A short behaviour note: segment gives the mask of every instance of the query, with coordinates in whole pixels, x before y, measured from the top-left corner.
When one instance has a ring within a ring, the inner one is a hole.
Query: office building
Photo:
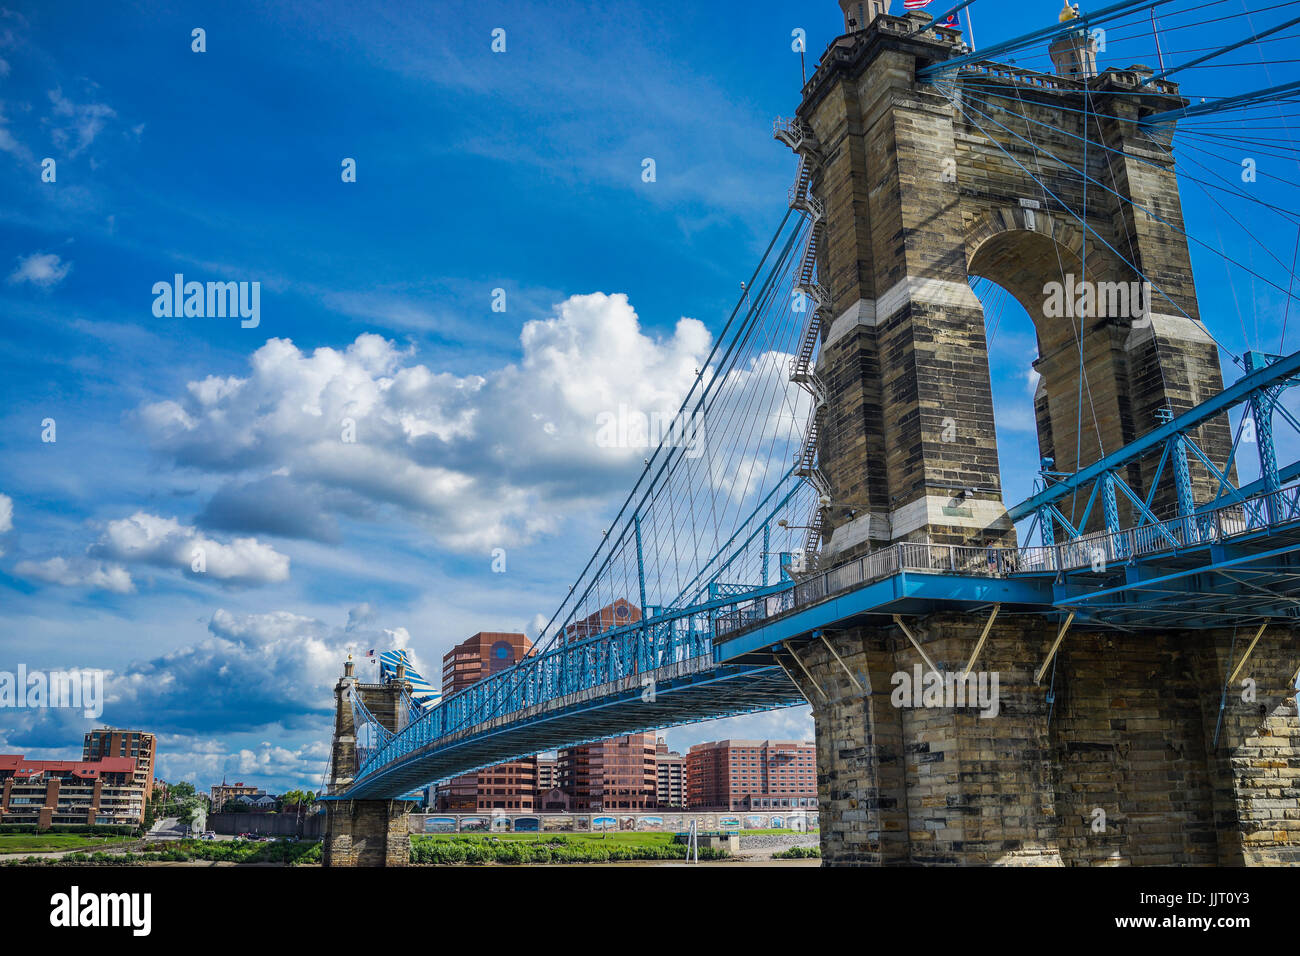
[[[817,785],[814,744],[809,742],[763,740],[728,740],[693,745],[685,757],[688,806],[693,809],[733,810],[808,809],[817,807]]]
[[[559,787],[571,797],[573,810],[651,809],[657,805],[657,775],[655,759],[655,739],[653,734],[635,734],[558,751]],[[641,609],[622,597],[585,618],[565,627],[566,642],[571,643],[594,637],[613,628],[640,622]]]
[[[538,790],[538,762],[536,757],[498,765],[452,779],[436,788],[435,804],[439,809],[455,811],[500,809],[515,810],[531,810],[535,808]],[[533,646],[525,634],[508,632],[479,632],[458,645],[444,656],[442,670],[442,690],[444,699],[511,666],[526,656]]]
[[[609,811],[654,809],[657,804],[657,772],[654,734],[643,733],[618,737],[558,752],[559,788],[571,797],[574,811],[599,810]]]
[[[558,759],[554,757],[537,757],[538,793],[544,794],[558,786],[559,777],[558,770]]]

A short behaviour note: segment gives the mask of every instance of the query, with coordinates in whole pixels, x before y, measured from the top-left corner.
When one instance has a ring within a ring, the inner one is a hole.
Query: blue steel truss
[[[1129,629],[1208,628],[1275,620],[1300,624],[1300,474],[1300,462],[1279,467],[1273,433],[1276,415],[1300,432],[1300,421],[1279,401],[1283,392],[1300,380],[1300,352],[1285,356],[1246,353],[1244,376],[1215,397],[1176,417],[1170,416],[1149,434],[1070,476],[1044,470],[1043,487],[1007,512],[1039,533],[1041,544],[1012,548],[972,547],[902,542],[803,581],[784,594],[742,604],[717,622],[720,655],[723,660],[753,662],[770,658],[773,650],[825,629],[887,623],[894,617],[923,615],[940,610],[970,612],[1001,605],[1003,612],[1073,617],[1073,626]],[[1213,462],[1195,441],[1196,428],[1237,408],[1244,409],[1227,462]],[[1240,487],[1230,479],[1241,445],[1255,444],[1261,477]],[[1160,457],[1146,494],[1139,494],[1121,476],[1128,464],[1156,454]],[[1193,502],[1190,461],[1201,464],[1217,486],[1211,501]],[[1163,475],[1174,488],[1174,514],[1161,518],[1152,509]],[[1087,499],[1081,518],[1073,522],[1057,507],[1067,496]],[[1136,520],[1130,528],[1119,527],[1118,493],[1130,503]],[[1099,531],[1083,532],[1099,497],[1103,516]]]
[[[360,758],[360,770],[347,798],[402,794],[426,783],[553,748],[710,718],[789,706],[802,702],[802,697],[778,664],[726,665],[717,658],[714,645],[715,621],[744,603],[790,590],[794,583],[787,578],[776,584],[717,597],[686,608],[665,610],[645,620],[614,628],[595,636],[560,644],[443,700],[397,734],[389,735]],[[734,585],[716,585],[715,591],[733,591]]]

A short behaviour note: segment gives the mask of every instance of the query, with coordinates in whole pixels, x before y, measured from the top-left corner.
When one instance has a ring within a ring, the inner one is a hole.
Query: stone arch
[[[1140,424],[1133,420],[1127,346],[1132,334],[1137,303],[1126,301],[1116,314],[1078,316],[1054,314],[1050,306],[1075,297],[1070,284],[1083,281],[1086,255],[1086,279],[1103,289],[1141,290],[1134,271],[1103,244],[1086,235],[1078,223],[1059,214],[1032,208],[1005,207],[984,212],[968,226],[966,242],[967,275],[986,278],[1006,290],[1027,312],[1036,330],[1038,353],[1032,365],[1041,374],[1034,404],[1041,455],[1053,459],[1057,470],[1073,472],[1138,437]],[[1053,303],[1046,292],[1047,283],[1059,283],[1063,294]],[[1084,341],[1080,360],[1080,335]]]

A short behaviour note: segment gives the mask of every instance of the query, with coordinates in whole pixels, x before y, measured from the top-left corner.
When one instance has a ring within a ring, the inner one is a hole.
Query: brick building
[[[156,752],[156,738],[152,733],[107,728],[94,729],[83,736],[83,761],[93,761],[106,757],[128,757],[134,761],[133,782],[142,788],[146,804],[151,799],[154,786],[154,767]]]
[[[654,734],[634,734],[558,751],[559,787],[571,797],[574,810],[648,809],[657,806],[657,777]],[[575,642],[594,637],[613,628],[636,623],[641,619],[641,609],[622,597],[582,620],[568,625],[565,630],[566,641]]]
[[[654,734],[643,733],[618,737],[579,747],[558,751],[559,787],[570,796],[573,810],[637,810],[654,808],[657,804],[656,744]]]
[[[758,809],[813,808],[817,807],[817,782],[814,744],[794,741],[728,740],[693,745],[685,758],[686,771],[687,805],[693,809],[744,810]]]
[[[0,755],[0,783],[4,787],[0,796],[0,824],[32,824],[44,829],[54,825],[120,825],[139,826],[143,821],[146,804],[144,787],[137,781],[137,761],[128,756],[110,756],[86,761],[32,760],[20,755]]]
[[[212,786],[211,791],[211,805],[214,812],[222,812],[222,809],[228,801],[244,802],[251,806],[253,800],[261,791],[258,787],[240,782],[233,784],[226,784],[224,780],[222,784]]]
[[[435,805],[444,810],[484,810],[493,809],[530,810],[535,808],[538,789],[538,759],[534,757],[498,765],[452,779],[436,788]],[[509,632],[479,632],[455,647],[443,657],[442,690],[444,699],[515,664],[530,652],[532,644],[524,634]]]

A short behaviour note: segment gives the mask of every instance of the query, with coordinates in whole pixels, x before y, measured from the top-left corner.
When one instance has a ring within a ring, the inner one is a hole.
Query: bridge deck
[[[1060,545],[1003,549],[903,543],[881,550],[804,581],[791,590],[744,604],[717,621],[717,650],[720,661],[755,663],[771,659],[763,651],[786,640],[805,638],[816,630],[887,623],[894,615],[913,615],[943,611],[966,612],[1002,603],[1003,613],[1076,614],[1074,626],[1137,629],[1234,626],[1272,617],[1294,619],[1300,616],[1300,489],[1293,487],[1188,517],[1113,533],[1099,532]]]
[[[718,667],[697,659],[638,674],[516,712],[505,714],[450,736],[424,742],[414,741],[412,748],[355,782],[342,798],[353,799],[407,792],[427,783],[541,752],[625,734],[648,731],[720,716],[780,708],[805,702],[781,668],[771,665],[735,665]]]

